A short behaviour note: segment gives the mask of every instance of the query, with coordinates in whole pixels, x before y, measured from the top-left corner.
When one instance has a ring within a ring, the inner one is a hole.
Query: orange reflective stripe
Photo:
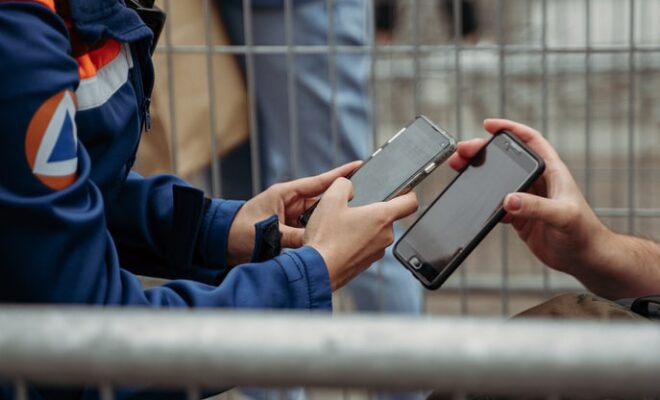
[[[114,40],[107,40],[104,45],[96,49],[91,50],[87,53],[77,57],[77,60],[79,68],[79,76],[81,80],[96,76],[97,71],[102,68],[113,60],[119,55],[121,48],[121,44]]]
[[[79,70],[79,75],[80,79],[84,79],[92,77],[96,75],[97,70],[93,64],[88,54],[84,54],[76,59],[78,64]]]
[[[55,12],[55,0],[33,0],[47,7],[53,12]]]
[[[56,11],[55,6],[55,0],[19,0],[17,1],[30,2],[41,4],[48,8],[53,12],[55,12]],[[0,0],[0,3],[8,1],[9,0]]]

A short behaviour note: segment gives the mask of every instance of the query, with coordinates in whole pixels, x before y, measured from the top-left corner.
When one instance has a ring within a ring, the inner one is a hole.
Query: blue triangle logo
[[[57,141],[48,160],[49,164],[51,162],[64,161],[76,158],[76,144],[73,131],[74,127],[69,113],[66,113]]]

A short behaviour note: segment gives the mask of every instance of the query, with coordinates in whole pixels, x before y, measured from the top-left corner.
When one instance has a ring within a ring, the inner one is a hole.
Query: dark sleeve
[[[78,84],[77,64],[70,56],[66,29],[61,20],[46,7],[32,2],[0,2],[0,119],[4,122],[0,134],[0,269],[0,302],[39,303],[115,304],[145,306],[293,308],[306,309],[329,309],[331,305],[330,285],[327,270],[322,258],[314,249],[307,247],[286,253],[262,263],[249,264],[233,268],[218,286],[179,279],[161,287],[144,291],[134,275],[121,267],[115,242],[108,228],[102,195],[90,178],[91,160],[83,144],[77,141],[75,119],[75,90]],[[222,264],[224,255],[222,242],[233,214],[231,203],[216,201],[207,210],[203,227],[208,231],[201,242],[209,249],[205,254],[211,264]],[[137,189],[157,193],[162,185],[154,183]]]
[[[190,279],[207,283],[217,283],[228,273],[227,256],[227,240],[232,222],[243,202],[219,199],[207,200],[201,191],[191,187],[184,181],[173,175],[158,175],[146,178],[131,171],[119,194],[107,213],[109,229],[117,246],[121,265],[135,273],[171,279]]]

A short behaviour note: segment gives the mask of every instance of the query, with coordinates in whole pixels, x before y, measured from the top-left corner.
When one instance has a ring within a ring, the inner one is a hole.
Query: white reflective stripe
[[[94,77],[82,79],[76,92],[79,112],[85,110],[100,106],[110,99],[115,92],[128,81],[129,70],[133,65],[130,49],[128,44],[123,44],[119,53],[113,60],[98,70]]]
[[[33,172],[37,174],[48,176],[66,176],[75,173],[77,169],[77,157],[68,160],[48,162],[60,136],[66,115],[69,114],[72,124],[74,143],[77,148],[77,134],[75,120],[75,106],[70,94],[66,92],[61,100],[48,125],[38,149],[34,164]]]

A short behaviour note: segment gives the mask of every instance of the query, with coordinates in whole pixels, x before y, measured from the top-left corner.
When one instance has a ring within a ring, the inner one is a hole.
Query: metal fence
[[[98,387],[103,400],[115,399],[115,388],[136,386],[184,391],[190,399],[199,399],[201,394],[236,385],[341,387],[392,390],[437,388],[458,398],[477,393],[569,396],[585,395],[627,398],[660,395],[657,379],[660,368],[660,331],[651,324],[572,322],[559,323],[544,320],[504,321],[492,319],[391,317],[362,315],[327,316],[304,313],[241,313],[210,311],[162,311],[129,309],[17,308],[0,309],[0,380],[15,387],[17,400],[27,399],[28,385],[41,385]]]
[[[398,21],[389,44],[372,43],[365,46],[336,45],[331,29],[326,45],[297,46],[291,33],[293,0],[284,0],[286,44],[271,46],[255,45],[252,37],[251,0],[243,0],[245,45],[216,45],[211,39],[211,0],[189,2],[203,9],[203,43],[173,44],[167,28],[156,56],[166,57],[169,86],[170,136],[179,135],[173,81],[200,78],[174,75],[173,58],[185,55],[200,55],[207,67],[207,82],[214,82],[214,56],[222,53],[244,56],[250,130],[253,192],[260,190],[259,125],[255,95],[255,57],[260,54],[284,54],[287,64],[291,152],[299,155],[297,118],[295,57],[312,54],[328,55],[332,91],[330,98],[332,113],[340,92],[334,64],[341,54],[363,54],[372,58],[370,96],[374,106],[372,122],[373,143],[379,143],[420,112],[428,115],[462,139],[482,135],[479,121],[488,116],[506,116],[538,127],[558,149],[601,218],[615,229],[641,235],[656,235],[660,227],[660,123],[660,40],[660,0],[472,0],[478,21],[477,38],[463,38],[462,0],[452,0],[454,12],[450,15],[433,1],[411,0],[397,2]],[[28,399],[28,384],[98,386],[102,399],[113,399],[115,387],[141,385],[184,390],[190,399],[200,398],[203,391],[235,385],[345,387],[394,390],[439,388],[459,398],[472,393],[635,396],[659,395],[660,333],[654,326],[642,324],[532,321],[504,323],[500,320],[275,314],[240,314],[212,311],[197,312],[7,308],[0,309],[0,380],[14,387],[17,399]],[[454,278],[438,293],[427,294],[427,312],[449,314],[510,314],[557,291],[579,289],[576,281],[543,268],[505,227],[495,230]],[[439,170],[420,187],[420,198],[427,205],[454,173],[445,168]],[[210,84],[208,88],[209,129],[213,133],[223,96]],[[209,193],[221,195],[221,161],[212,157]],[[177,140],[172,140],[172,166],[177,169]],[[337,141],[337,118],[331,118],[333,143]],[[217,153],[217,137],[210,135],[211,154]],[[163,0],[165,9],[181,0]],[[343,0],[326,0],[329,9]],[[297,158],[290,160],[296,176]]]
[[[336,58],[348,54],[364,54],[372,59],[370,94],[373,105],[373,143],[381,143],[416,114],[424,113],[461,139],[484,135],[479,123],[487,116],[505,116],[539,128],[557,148],[603,221],[619,231],[654,236],[660,228],[660,159],[655,155],[660,149],[660,139],[656,132],[660,124],[660,113],[655,111],[660,103],[660,30],[654,20],[660,11],[660,0],[470,0],[478,23],[473,38],[463,37],[463,0],[452,0],[454,13],[430,0],[401,0],[393,7],[398,16],[389,44],[375,42],[362,46],[337,45],[332,28],[324,45],[297,45],[292,34],[294,0],[283,1],[286,43],[272,46],[254,45],[251,0],[244,0],[244,45],[216,45],[210,40],[208,16],[204,21],[205,43],[173,44],[167,32],[158,54],[170,59],[187,54],[205,55],[209,81],[213,81],[213,55],[232,54],[244,57],[250,129],[253,192],[260,190],[259,145],[260,124],[255,96],[255,58],[262,54],[278,54],[286,57],[288,113],[291,141],[292,167],[296,176],[299,143],[298,116],[305,111],[297,109],[295,58],[313,54],[328,56],[332,93],[330,99],[332,113],[342,89],[336,82]],[[496,228],[440,292],[426,295],[428,313],[490,314],[509,315],[558,291],[580,289],[579,283],[569,277],[550,271],[537,262],[506,227]],[[430,203],[454,173],[441,167],[418,189],[423,205]],[[212,159],[210,192],[217,195],[222,187],[220,161]],[[223,104],[223,94],[211,89],[208,96],[213,127],[215,109]],[[213,3],[206,0],[190,3],[208,14]],[[197,79],[172,75],[171,67],[166,72],[171,80]],[[331,120],[331,131],[336,144],[336,114]],[[327,0],[329,10],[343,0]],[[166,0],[165,8],[178,0]],[[167,116],[176,121],[176,111]],[[335,26],[331,12],[329,26]],[[209,145],[218,146],[213,138]],[[374,2],[364,1],[371,8]]]

